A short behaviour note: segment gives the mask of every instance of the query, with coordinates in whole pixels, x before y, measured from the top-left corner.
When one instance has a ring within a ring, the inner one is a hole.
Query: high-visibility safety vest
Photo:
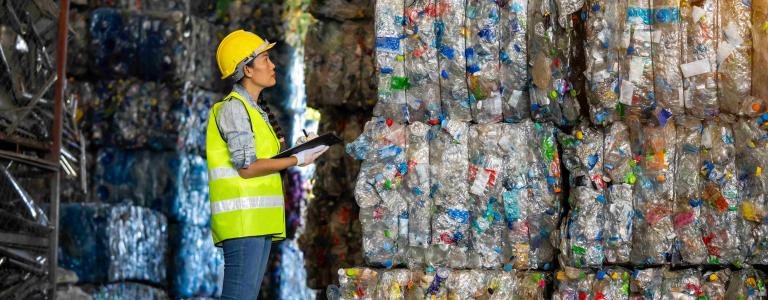
[[[212,216],[211,226],[214,243],[219,247],[224,240],[230,239],[257,236],[271,236],[273,241],[281,240],[285,238],[284,198],[281,177],[279,173],[246,179],[242,178],[232,164],[227,144],[221,135],[215,118],[222,104],[226,101],[241,101],[247,109],[255,139],[258,143],[256,150],[257,159],[271,158],[280,151],[279,141],[273,129],[253,107],[238,93],[232,92],[224,100],[213,105],[209,117],[206,140],[206,149],[209,180],[210,203]]]

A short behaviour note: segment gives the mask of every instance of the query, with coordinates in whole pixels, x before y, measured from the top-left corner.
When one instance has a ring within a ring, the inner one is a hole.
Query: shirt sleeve
[[[237,169],[247,168],[252,163],[256,161],[255,140],[247,110],[240,101],[227,101],[221,105],[216,121],[222,136],[226,141],[233,166]]]

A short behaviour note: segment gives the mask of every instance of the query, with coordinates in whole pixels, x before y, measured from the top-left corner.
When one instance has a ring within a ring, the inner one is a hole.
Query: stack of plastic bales
[[[767,4],[747,1],[557,0],[501,1],[378,1],[376,5],[376,50],[378,103],[360,138],[347,145],[347,154],[363,161],[355,190],[362,225],[364,261],[371,269],[341,269],[338,287],[328,288],[329,298],[353,299],[413,295],[417,298],[450,296],[484,299],[481,280],[494,272],[542,272],[555,277],[555,299],[604,299],[765,298],[764,275],[750,266],[768,264],[765,164],[765,137],[768,132],[768,97],[757,78],[764,78],[766,26]],[[581,61],[573,60],[584,42],[585,91],[572,81]],[[575,18],[584,22],[584,41],[574,39]],[[560,150],[568,184],[560,185]],[[581,109],[578,99],[582,92],[590,109]]]
[[[340,269],[340,286],[328,288],[328,298],[445,297],[508,299],[545,299],[554,267],[563,191],[560,175],[560,156],[557,145],[558,125],[567,125],[579,119],[575,94],[569,81],[570,15],[581,7],[566,5],[568,11],[561,20],[548,18],[562,9],[554,1],[533,5],[526,1],[385,1],[376,2],[376,41],[379,100],[361,135],[346,147],[347,154],[362,161],[354,195],[360,208],[364,262],[370,266],[392,270]],[[557,33],[545,33],[553,45],[564,47],[553,57],[542,57],[541,65],[546,71],[538,92],[529,87],[529,35],[536,31],[530,26],[532,14],[540,17],[539,27],[558,27]],[[534,110],[528,96],[532,91],[544,96]],[[531,110],[547,115],[536,115],[536,123],[529,118]]]
[[[221,27],[203,18],[213,15],[213,6],[195,1],[116,1],[90,1],[87,6],[74,6],[73,23],[78,31],[71,45],[76,55],[70,58],[74,80],[70,82],[69,92],[78,96],[79,120],[85,124],[94,158],[89,199],[71,199],[98,203],[69,203],[62,212],[69,222],[62,222],[62,264],[77,270],[90,270],[90,266],[79,263],[105,261],[106,271],[80,275],[84,282],[104,285],[93,294],[97,299],[128,298],[163,298],[214,297],[219,294],[223,263],[222,253],[212,244],[205,153],[205,131],[210,106],[223,96],[211,90],[220,88],[215,61],[215,45],[220,38]],[[115,215],[122,209],[138,215]],[[113,260],[120,268],[109,265]]]

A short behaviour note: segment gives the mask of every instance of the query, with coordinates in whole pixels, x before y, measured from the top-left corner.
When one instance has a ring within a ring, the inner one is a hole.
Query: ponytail
[[[269,105],[265,102],[263,101],[263,97],[260,96],[258,102],[259,106],[266,112],[269,120],[270,125],[273,129],[278,139],[278,140],[283,139],[284,139],[284,135],[281,128],[278,123],[277,120],[276,116],[270,111]]]

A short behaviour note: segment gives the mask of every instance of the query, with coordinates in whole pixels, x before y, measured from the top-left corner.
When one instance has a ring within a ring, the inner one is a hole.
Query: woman
[[[304,166],[311,163],[329,148],[322,145],[287,158],[271,159],[281,148],[282,134],[267,106],[257,100],[263,90],[276,84],[275,67],[270,60],[268,52],[274,45],[249,32],[238,30],[227,35],[218,46],[216,59],[223,78],[234,82],[232,92],[212,107],[206,136],[213,237],[216,246],[223,247],[225,264],[222,299],[256,299],[266,269],[271,243],[285,238],[285,226],[282,182],[278,172],[293,166]]]

